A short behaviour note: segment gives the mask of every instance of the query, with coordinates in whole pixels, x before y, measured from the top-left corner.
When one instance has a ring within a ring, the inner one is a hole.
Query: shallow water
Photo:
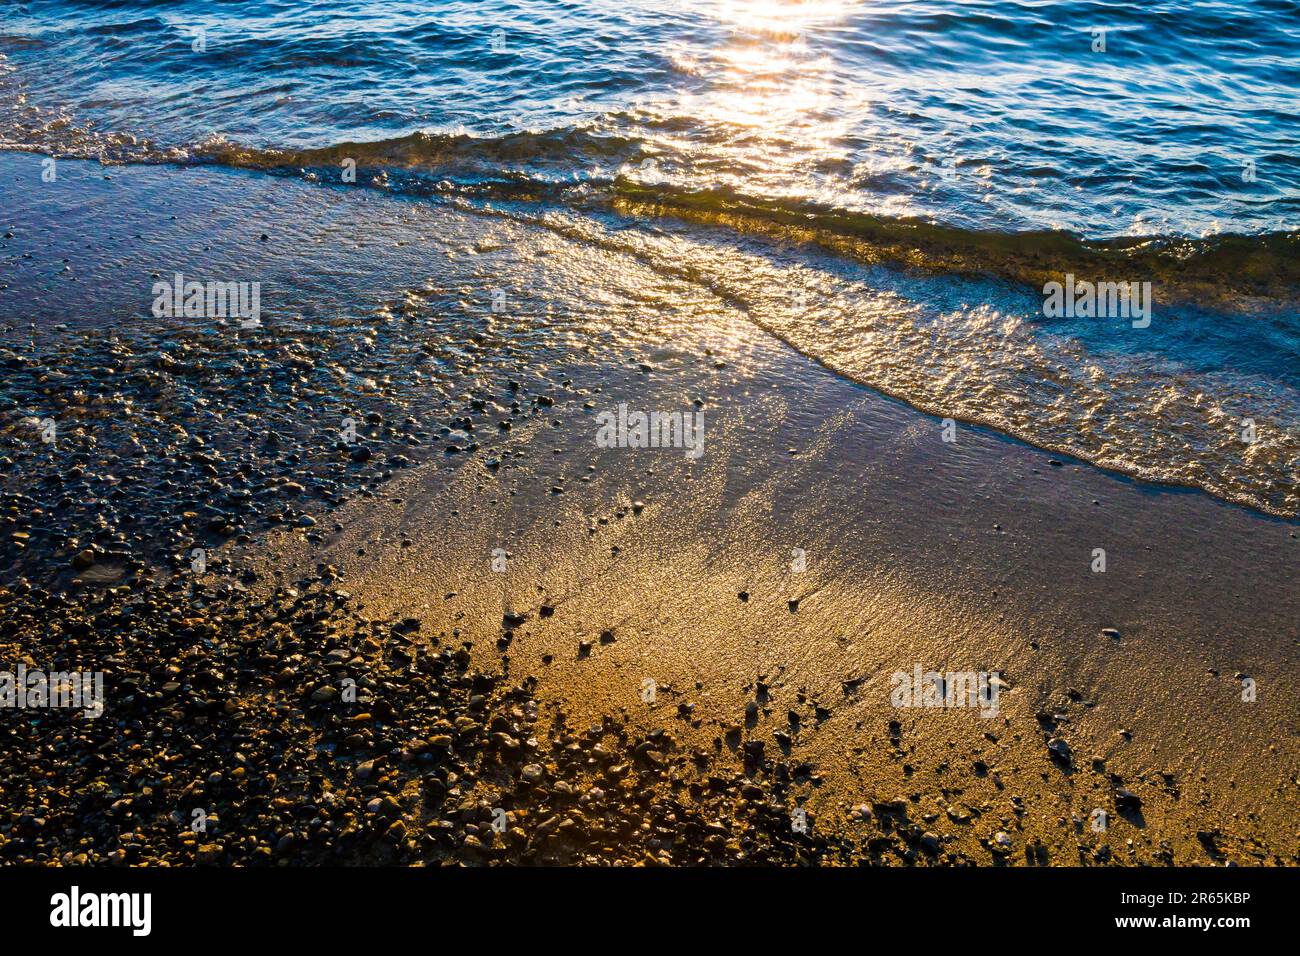
[[[354,160],[357,186],[533,221],[708,287],[761,326],[834,369],[941,416],[985,423],[1031,442],[1144,478],[1189,485],[1278,515],[1300,515],[1300,133],[1300,3],[1039,3],[637,2],[609,5],[493,0],[484,3],[70,2],[10,3],[0,19],[0,144],[110,162],[225,163],[337,184]],[[1136,329],[1126,319],[1044,318],[1041,287],[1070,273],[1096,281],[1152,282],[1152,325]],[[10,242],[0,253],[8,282],[25,267]]]

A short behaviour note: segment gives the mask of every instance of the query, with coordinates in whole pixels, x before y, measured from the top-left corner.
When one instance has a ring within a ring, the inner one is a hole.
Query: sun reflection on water
[[[651,141],[670,167],[674,156],[689,156],[695,173],[709,171],[713,186],[741,189],[756,179],[781,182],[783,194],[808,198],[825,179],[818,172],[847,163],[851,152],[842,141],[851,132],[868,94],[863,91],[847,97],[829,56],[808,42],[805,30],[831,26],[860,4],[835,0],[718,0],[689,8],[691,13],[730,27],[719,44],[682,39],[667,52],[677,71],[703,81],[671,96],[643,104]],[[686,132],[670,119],[689,115],[694,122]],[[662,178],[662,166],[656,166],[652,175]]]

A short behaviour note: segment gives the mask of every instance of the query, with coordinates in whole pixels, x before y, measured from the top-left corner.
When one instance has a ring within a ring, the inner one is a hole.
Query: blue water
[[[0,147],[112,163],[222,163],[332,185],[354,186],[544,222],[720,292],[759,325],[837,371],[937,414],[971,420],[1129,474],[1190,486],[1283,516],[1300,515],[1300,0],[1117,2],[1105,0],[932,0],[928,2],[561,0],[38,0],[0,4]],[[1119,321],[1046,318],[1039,290],[1068,273],[1095,281],[1151,282],[1157,314],[1143,331]],[[791,306],[790,292],[806,287],[809,306]],[[1259,434],[1249,444],[1240,437],[1247,421]]]
[[[801,2],[518,0],[354,0],[38,1],[5,4],[0,15],[0,50],[13,70],[0,111],[0,138],[101,155],[131,154],[123,133],[161,148],[220,142],[277,150],[394,140],[415,132],[472,135],[494,145],[467,156],[438,139],[416,161],[456,178],[508,168],[562,183],[622,173],[669,183],[987,229],[1065,229],[1089,236],[1268,232],[1295,228],[1300,210],[1300,4],[1294,0],[1119,2]],[[546,136],[513,141],[500,137],[526,131]],[[203,51],[194,52],[197,28],[205,30]],[[1093,51],[1102,29],[1106,51]]]

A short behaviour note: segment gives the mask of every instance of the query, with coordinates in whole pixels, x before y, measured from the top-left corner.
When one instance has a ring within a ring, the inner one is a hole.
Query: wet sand
[[[987,843],[999,830],[1013,835],[1016,851],[1041,845],[1052,862],[1094,861],[1104,845],[1122,862],[1295,862],[1296,699],[1285,691],[1296,656],[1295,528],[1192,493],[1153,488],[1068,462],[982,431],[962,429],[955,445],[941,442],[940,423],[846,383],[774,344],[754,360],[752,379],[705,403],[706,451],[700,464],[667,450],[597,449],[582,389],[559,390],[535,432],[513,443],[499,470],[469,469],[443,490],[416,471],[389,485],[383,500],[344,508],[324,550],[274,539],[265,570],[323,560],[348,569],[348,585],[374,611],[415,616],[444,643],[470,643],[485,666],[500,657],[511,674],[531,674],[565,711],[591,723],[614,713],[641,727],[670,729],[706,751],[762,742],[772,761],[811,767],[810,779],[790,794],[823,828],[860,835],[853,809],[898,800],[957,857],[988,863]],[[968,710],[897,709],[891,705],[891,674],[921,670],[996,672],[1008,682],[996,718]],[[606,379],[597,404],[676,408],[689,395],[717,393],[707,363],[655,366],[652,373]],[[1086,826],[1098,807],[1112,816],[1105,837]],[[1051,739],[1067,741],[1073,767],[1050,757]],[[496,547],[510,555],[504,574],[490,567]],[[1243,677],[1257,682],[1257,700],[1242,702]],[[1092,571],[1094,547],[1106,550],[1106,572]],[[653,706],[640,697],[647,678],[659,688]],[[793,548],[804,549],[806,571],[791,571]]]
[[[328,659],[350,627],[381,699],[378,740],[342,732],[359,715],[312,696],[359,665],[346,654],[287,679],[276,714],[296,722],[305,776],[370,822],[299,836],[292,852],[234,788],[228,836],[204,861],[243,861],[244,844],[295,860],[440,861],[1104,863],[1293,864],[1297,861],[1297,699],[1288,682],[1297,662],[1297,526],[1192,492],[1140,483],[965,425],[946,443],[941,421],[842,379],[762,332],[715,290],[553,229],[385,197],[227,172],[67,164],[66,193],[35,193],[36,157],[0,155],[0,175],[16,227],[4,250],[4,347],[26,356],[5,410],[6,494],[66,494],[39,484],[77,464],[34,446],[26,425],[43,393],[70,437],[58,455],[101,457],[83,470],[124,469],[126,431],[146,441],[131,457],[144,482],[179,463],[167,454],[169,428],[208,436],[190,466],[203,484],[130,498],[131,522],[120,523],[110,496],[76,489],[6,568],[6,590],[29,605],[28,629],[3,635],[8,657],[38,649],[39,603],[12,583],[21,575],[74,595],[169,586],[167,599],[206,609],[214,588],[229,609],[291,606],[302,627],[296,647],[240,658],[249,681],[300,654]],[[261,280],[266,326],[250,335],[210,323],[160,330],[144,319],[152,271]],[[108,328],[168,381],[121,414],[90,415],[38,367],[59,354],[63,373],[103,381],[92,356]],[[596,415],[623,403],[634,409],[704,413],[705,450],[598,448]],[[921,670],[998,672],[1007,684],[994,717],[966,708],[894,708],[890,675]],[[66,570],[102,515],[124,530],[104,580]],[[506,741],[471,747],[437,729],[494,726],[483,707],[498,707]],[[68,832],[40,852],[74,848],[76,787],[61,795]],[[217,557],[196,583],[184,558],[200,539]],[[151,360],[169,341],[187,346],[189,369]],[[486,821],[504,801],[520,816],[497,837]],[[339,444],[342,418],[360,422],[360,442]],[[139,791],[125,754],[114,785]],[[97,631],[97,655],[131,635]],[[136,646],[141,679],[166,682]],[[173,859],[197,862],[202,841],[189,840]],[[165,854],[162,824],[144,852]],[[1106,550],[1106,572],[1093,572],[1094,548]],[[1243,678],[1255,680],[1256,700],[1242,701]],[[12,523],[31,503],[7,500]],[[10,746],[6,773],[23,773]],[[442,713],[421,714],[432,694]],[[802,808],[808,833],[791,829]]]

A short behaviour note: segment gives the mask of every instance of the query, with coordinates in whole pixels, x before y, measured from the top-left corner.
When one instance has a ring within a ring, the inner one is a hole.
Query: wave
[[[397,192],[508,201],[545,200],[589,206],[602,205],[633,216],[666,216],[821,246],[861,262],[898,264],[933,272],[992,276],[1037,288],[1070,274],[1095,281],[1151,282],[1156,300],[1167,303],[1192,302],[1231,309],[1300,302],[1300,231],[1088,238],[1068,231],[1001,231],[964,228],[916,218],[875,215],[796,198],[752,196],[727,188],[694,188],[673,182],[658,169],[657,155],[636,137],[577,127],[486,136],[418,132],[394,138],[305,149],[246,146],[217,136],[183,147],[168,147],[121,134],[102,134],[57,119],[36,130],[9,132],[0,146],[111,163],[215,164],[345,184],[344,168],[355,172],[355,184]]]
[[[1224,304],[1241,297],[1289,302],[1300,298],[1300,230],[1253,235],[1225,234],[1197,238],[1176,236],[1087,239],[1065,231],[998,232],[963,229],[911,218],[891,218],[801,203],[785,203],[719,192],[692,192],[620,182],[619,198],[628,208],[647,208],[734,226],[739,229],[782,229],[867,262],[894,261],[934,271],[991,275],[1037,287],[1071,274],[1097,281],[1151,281],[1157,297],[1168,302],[1196,299]]]

